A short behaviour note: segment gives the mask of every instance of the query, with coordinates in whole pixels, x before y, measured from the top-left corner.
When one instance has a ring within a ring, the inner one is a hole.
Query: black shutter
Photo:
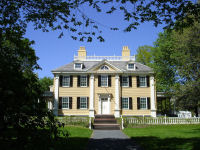
[[[77,87],[80,87],[80,76],[77,76]]]
[[[129,87],[132,87],[132,76],[129,76]]]
[[[122,86],[122,76],[120,76],[120,86]]]
[[[132,109],[132,97],[129,97],[129,109]]]
[[[62,87],[63,76],[61,75],[60,74],[59,79],[60,87]]]
[[[74,76],[70,75],[70,87],[73,87],[73,77]]]
[[[137,109],[140,109],[140,97],[137,97]]]
[[[87,79],[87,85],[89,88],[89,83],[90,79],[89,81],[90,76],[88,74]]]
[[[148,109],[151,109],[150,102],[150,97],[147,97],[147,103]]]
[[[122,96],[121,98],[121,110],[122,108]]]
[[[150,86],[149,77],[150,76],[146,76],[147,83],[147,87],[149,87]]]
[[[62,97],[59,97],[59,109],[62,109]]]
[[[69,97],[69,109],[72,109],[72,97]]]
[[[111,75],[109,75],[108,78],[108,86],[111,87]]]
[[[99,74],[98,79],[98,87],[101,87],[101,76]]]
[[[77,109],[80,109],[80,97],[77,97]]]
[[[139,75],[138,77],[137,75],[137,87],[140,87]]]
[[[87,97],[87,110],[89,107],[89,97]]]

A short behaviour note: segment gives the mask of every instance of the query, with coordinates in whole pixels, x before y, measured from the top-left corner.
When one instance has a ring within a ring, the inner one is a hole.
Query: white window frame
[[[145,110],[147,110],[148,106],[147,105],[147,97],[140,97],[140,109]],[[146,108],[141,108],[141,99],[145,99],[146,101]]]
[[[100,67],[100,70],[109,70],[109,67],[106,65],[104,65]]]
[[[108,87],[108,75],[101,75],[101,87]],[[106,85],[102,85],[102,77],[106,77],[107,81]]]
[[[130,70],[135,70],[135,64],[133,63],[128,63],[127,65],[127,69]],[[134,65],[133,68],[129,68],[129,65]]]
[[[139,84],[140,86],[138,87],[147,87],[147,77],[145,76],[139,76]],[[140,78],[145,78],[145,85],[143,86],[141,86],[140,82],[141,84]]]
[[[65,75],[64,77],[63,75],[62,82],[62,87],[70,87],[70,76],[69,75]],[[63,85],[64,81],[64,78],[67,77],[69,78],[69,80],[68,83],[69,81],[68,85]]]
[[[85,75],[81,75],[80,78],[80,87],[87,87],[87,83],[88,85],[87,80],[87,76]],[[81,85],[81,81],[82,83],[81,78],[84,77],[85,77],[86,81],[86,85],[84,86]]]
[[[69,97],[62,97],[62,109],[69,109]],[[67,98],[67,102],[64,103],[68,103],[68,107],[64,108],[63,107],[63,102],[64,98]]]
[[[121,106],[122,104],[122,109],[125,110],[129,110],[129,98],[130,97],[122,97],[122,102]],[[126,98],[128,99],[128,108],[123,108],[123,98],[125,99]]]
[[[80,97],[80,109],[88,109],[87,106],[88,105],[87,102],[87,97]],[[81,105],[81,100],[82,102],[81,98],[82,99],[85,98],[86,102],[85,101],[86,105],[86,108],[82,108]]]
[[[75,63],[74,65],[74,69],[77,70],[82,70],[83,66],[83,64],[81,63]],[[79,64],[81,65],[80,68],[76,68],[76,65]]]
[[[122,87],[130,87],[129,86],[129,77],[127,76],[122,76]],[[123,78],[125,78],[126,77],[128,81],[127,84],[127,86],[125,85],[123,85]]]

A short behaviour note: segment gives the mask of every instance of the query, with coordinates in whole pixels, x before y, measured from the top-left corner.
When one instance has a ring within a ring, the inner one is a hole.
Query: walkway
[[[87,150],[139,150],[139,148],[134,141],[127,136],[120,130],[94,130],[91,139],[89,141],[88,145]]]

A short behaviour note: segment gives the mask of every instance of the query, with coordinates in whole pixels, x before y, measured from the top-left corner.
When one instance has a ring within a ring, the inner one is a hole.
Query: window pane
[[[127,88],[129,81],[128,77],[122,77],[122,86],[126,86]]]
[[[142,109],[146,109],[147,107],[147,102],[146,98],[140,98],[140,108]]]
[[[69,86],[70,84],[70,77],[68,76],[64,76],[63,79],[63,84],[62,82],[63,86]]]
[[[128,98],[122,98],[122,108],[124,109],[128,109],[129,107],[128,106],[128,102],[129,102]]]
[[[81,76],[80,79],[80,86],[87,86],[87,77],[85,76]]]
[[[134,69],[134,64],[128,64],[128,69]]]
[[[140,82],[140,86],[146,86],[146,77],[139,77]]]
[[[101,86],[108,86],[108,76],[101,76]]]
[[[80,63],[76,63],[75,66],[76,69],[80,69],[81,68],[81,64]]]
[[[104,65],[105,66],[103,66],[99,69],[104,70],[108,70],[108,67]]]
[[[87,108],[87,98],[85,97],[81,97],[80,100],[80,108]]]
[[[63,97],[62,100],[62,108],[69,108],[69,98],[67,97]]]

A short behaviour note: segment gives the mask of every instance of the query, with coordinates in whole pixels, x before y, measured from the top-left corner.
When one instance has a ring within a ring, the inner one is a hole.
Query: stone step
[[[118,124],[93,124],[93,128],[96,130],[120,130],[120,125]]]
[[[95,115],[95,118],[111,118],[115,119],[114,115]]]
[[[94,119],[94,123],[105,124],[116,124],[117,122],[117,120],[112,118],[111,119],[109,118],[97,118],[99,119]]]

